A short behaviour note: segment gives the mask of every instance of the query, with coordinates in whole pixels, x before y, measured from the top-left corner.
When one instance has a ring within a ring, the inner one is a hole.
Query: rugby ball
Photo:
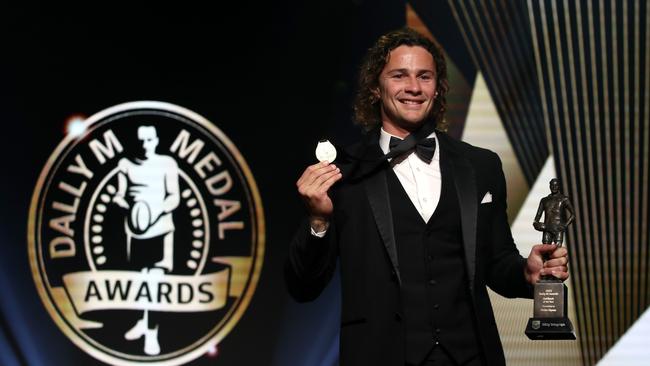
[[[151,212],[149,207],[147,203],[143,201],[138,201],[132,206],[130,214],[131,226],[136,233],[142,233],[146,231],[149,227],[151,223]]]

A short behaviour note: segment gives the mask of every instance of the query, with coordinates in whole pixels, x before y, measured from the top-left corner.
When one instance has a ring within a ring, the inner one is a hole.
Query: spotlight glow
[[[74,136],[72,137],[77,137],[81,135],[85,132],[86,128],[85,120],[85,116],[77,114],[67,117],[65,124],[65,132],[69,135]]]
[[[218,349],[217,345],[214,345],[209,348],[206,354],[208,357],[213,358],[217,357],[218,353]]]

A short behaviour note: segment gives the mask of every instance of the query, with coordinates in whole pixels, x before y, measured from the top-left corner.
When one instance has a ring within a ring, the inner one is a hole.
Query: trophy
[[[567,288],[562,281],[551,275],[544,275],[534,286],[534,312],[533,317],[529,319],[525,333],[531,340],[576,340],[573,325],[568,317],[567,307],[568,303]],[[559,179],[553,179],[549,182],[551,194],[541,199],[533,225],[535,229],[543,233],[542,242],[548,245],[553,244],[562,245],[566,228],[573,222],[575,217],[573,208],[568,197],[561,193]],[[544,254],[544,262],[549,259],[548,254]],[[541,215],[544,214],[544,221],[540,222]]]

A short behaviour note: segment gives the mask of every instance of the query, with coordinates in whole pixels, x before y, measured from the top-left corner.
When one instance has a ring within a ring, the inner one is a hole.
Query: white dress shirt
[[[390,164],[406,193],[424,221],[428,222],[435,210],[440,200],[441,188],[440,153],[439,144],[435,132],[433,132],[427,137],[436,138],[436,147],[434,155],[430,163],[426,163],[417,156],[414,151],[408,152],[401,156],[391,159]],[[382,128],[380,133],[379,144],[382,151],[386,154],[389,152],[389,146],[391,135]]]
[[[423,161],[412,151],[406,153],[396,158],[390,160],[390,164],[405,191],[416,209],[424,221],[428,222],[437,207],[440,199],[441,189],[440,150],[435,131],[428,136],[436,139],[436,147],[434,155],[431,162],[427,163]],[[388,153],[390,149],[390,139],[392,135],[387,133],[382,127],[380,131],[379,144],[381,149],[384,154]],[[326,234],[327,229],[317,233],[312,227],[311,234],[321,238]]]

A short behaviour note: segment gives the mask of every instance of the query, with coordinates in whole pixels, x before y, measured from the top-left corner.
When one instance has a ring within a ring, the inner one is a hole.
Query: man
[[[505,181],[497,154],[451,139],[444,132],[445,95],[447,91],[446,68],[441,50],[429,40],[410,29],[402,29],[383,35],[369,51],[361,68],[359,91],[355,104],[356,120],[369,130],[362,142],[347,149],[346,153],[354,162],[353,168],[346,165],[345,180],[337,164],[319,163],[307,168],[297,182],[298,190],[306,205],[308,217],[291,242],[285,275],[290,293],[299,301],[308,301],[317,297],[330,280],[338,258],[340,262],[342,301],[340,365],[503,365],[505,361],[485,285],[507,297],[532,297],[532,284],[547,273],[562,279],[568,278],[566,249],[536,245],[527,260],[520,256],[513,242],[507,220]],[[544,264],[541,257],[542,252],[551,252],[552,259]]]
[[[118,187],[112,201],[129,212],[125,220],[126,247],[127,259],[135,263],[137,267],[144,266],[141,272],[162,275],[163,270],[171,272],[173,268],[174,227],[172,212],[180,203],[179,182],[179,170],[176,162],[171,157],[157,154],[156,151],[159,141],[155,127],[151,126],[139,126],[137,133],[144,152],[144,158],[131,161],[123,157],[118,163]],[[149,355],[156,355],[160,353],[160,347],[158,341],[158,326],[145,309],[143,316],[124,336],[126,340],[137,340],[144,336],[144,352]],[[141,246],[140,252],[157,250],[144,246],[162,237],[162,259],[151,266],[133,258],[132,253],[133,239],[138,240],[137,245]]]
[[[118,163],[118,188],[113,200],[116,204],[130,211],[125,228],[127,232],[127,258],[130,258],[132,239],[148,239],[163,236],[163,258],[154,266],[166,269],[170,273],[173,268],[173,251],[174,225],[171,212],[178,206],[180,199],[178,177],[179,173],[177,164],[172,157],[157,154],[155,150],[159,142],[155,126],[139,126],[138,131],[138,138],[141,142],[144,152],[144,159],[137,159],[133,162],[123,157]],[[127,193],[132,204],[127,203]]]
[[[549,183],[551,194],[541,199],[533,224],[536,230],[543,232],[542,244],[555,244],[562,247],[563,242],[564,232],[569,225],[573,222],[575,217],[573,208],[567,196],[560,193],[560,186],[558,178],[553,178]],[[544,222],[539,222],[543,213],[544,215]]]

